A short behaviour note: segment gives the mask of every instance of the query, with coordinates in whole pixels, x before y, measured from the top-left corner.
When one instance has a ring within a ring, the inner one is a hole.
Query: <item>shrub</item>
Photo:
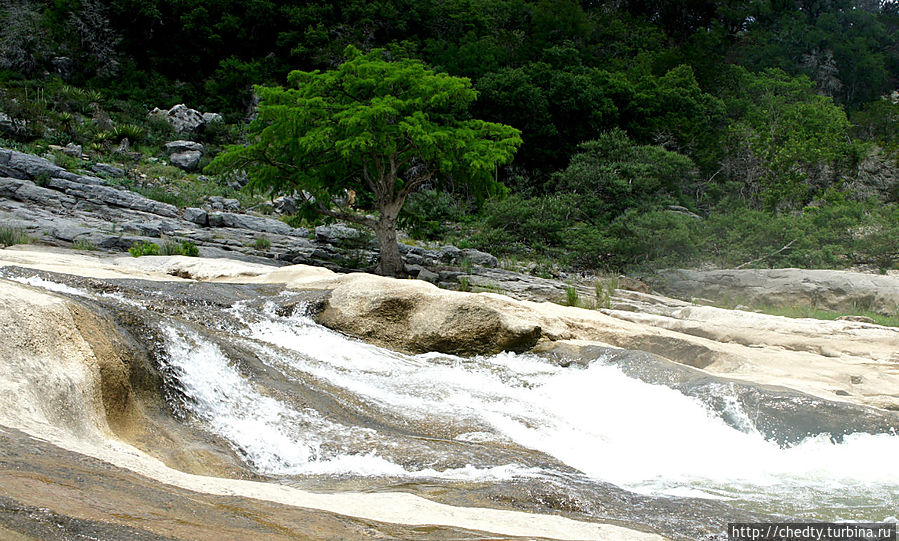
[[[181,253],[186,256],[193,257],[199,257],[199,249],[194,242],[186,241],[181,243]]]
[[[419,240],[432,240],[444,237],[449,231],[448,223],[464,221],[468,210],[465,204],[461,202],[458,197],[446,192],[435,190],[426,190],[410,194],[405,203],[398,224],[411,238]]]
[[[168,239],[164,239],[161,247],[159,250],[159,255],[173,256],[178,255],[182,255],[192,257],[197,257],[199,254],[199,249],[193,242],[187,241],[179,242],[175,240]],[[154,254],[143,254],[146,255],[156,255]]]
[[[0,226],[0,247],[5,247],[18,244],[27,244],[31,242],[31,239],[22,229],[8,226]]]
[[[580,305],[579,295],[575,286],[567,286],[565,290],[566,292],[566,305],[575,307]]]
[[[253,247],[258,250],[267,250],[271,245],[271,241],[267,237],[263,235],[256,238],[253,244]]]
[[[112,136],[115,140],[120,141],[126,138],[132,143],[139,142],[143,140],[146,134],[146,130],[143,128],[135,124],[124,124],[117,126],[113,129]]]
[[[138,257],[150,255],[158,255],[160,250],[159,246],[154,243],[146,243],[142,241],[138,241],[129,249],[129,253],[134,257]]]
[[[99,248],[91,242],[83,239],[79,239],[74,242],[72,248],[78,250],[95,251]]]

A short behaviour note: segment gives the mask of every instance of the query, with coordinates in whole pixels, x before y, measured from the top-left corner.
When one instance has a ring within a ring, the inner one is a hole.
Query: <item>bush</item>
[[[253,247],[258,250],[267,250],[271,245],[271,241],[267,237],[263,235],[256,238],[253,244]]]
[[[129,253],[134,257],[138,257],[150,255],[159,255],[160,247],[154,243],[146,243],[142,241],[138,241],[129,249]]]
[[[5,247],[20,244],[27,244],[31,242],[30,238],[22,229],[8,226],[0,226],[0,247]]]
[[[197,257],[199,254],[199,249],[194,243],[189,241],[179,242],[175,240],[165,239],[162,246],[159,250],[159,255],[164,255],[168,256],[181,255],[193,257]],[[142,254],[145,255],[157,255],[155,254]]]
[[[448,223],[464,221],[469,210],[466,205],[455,195],[440,190],[424,190],[412,194],[407,198],[398,221],[398,226],[413,238],[419,240],[432,240],[445,237],[450,232]]]

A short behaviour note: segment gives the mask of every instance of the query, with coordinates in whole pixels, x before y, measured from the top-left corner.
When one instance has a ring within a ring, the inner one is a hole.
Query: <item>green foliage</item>
[[[567,168],[554,176],[555,191],[579,194],[578,208],[585,221],[596,224],[608,221],[629,209],[645,209],[665,203],[680,203],[682,189],[690,186],[695,167],[692,161],[685,156],[668,151],[658,146],[635,145],[621,130],[613,130],[592,141],[581,144]]]
[[[77,250],[94,251],[98,250],[98,247],[90,241],[83,239],[78,239],[73,243],[72,248]]]
[[[616,277],[604,278],[606,279],[597,278],[594,284],[595,296],[595,306],[597,309],[602,308],[610,309],[612,296],[618,287],[618,278]]]
[[[575,286],[571,285],[565,288],[566,297],[565,300],[565,304],[568,306],[576,307],[580,305],[580,301],[579,294]]]
[[[138,257],[142,255],[154,255],[173,256],[182,255],[191,257],[195,257],[199,256],[199,249],[196,244],[190,241],[179,241],[163,237],[161,246],[154,244],[136,243],[129,251],[133,256]]]
[[[849,123],[843,110],[834,104],[830,98],[817,94],[813,82],[804,77],[794,78],[779,70],[769,70],[757,75],[739,68],[734,68],[735,85],[728,103],[732,120],[728,129],[729,152],[725,164],[727,174],[742,182],[742,195],[752,203],[773,210],[798,209],[838,181],[837,173],[846,165],[850,164],[857,151],[848,140]]]
[[[132,144],[141,142],[144,138],[146,134],[146,130],[142,127],[135,124],[129,124],[122,124],[115,127],[112,132],[112,138],[118,141],[127,138]]]
[[[417,60],[388,61],[381,49],[365,54],[350,46],[345,52],[347,60],[336,69],[326,72],[292,71],[287,80],[292,88],[256,87],[260,99],[259,114],[250,127],[249,144],[231,146],[214,160],[207,170],[219,173],[230,170],[246,170],[250,176],[249,189],[274,195],[302,191],[312,196],[305,210],[307,218],[315,214],[347,220],[376,229],[382,246],[381,272],[396,275],[403,267],[395,247],[395,224],[406,198],[425,184],[444,175],[468,184],[476,191],[495,193],[502,187],[495,180],[496,167],[511,160],[521,140],[515,128],[468,118],[467,109],[476,97],[469,80],[433,72]],[[368,207],[379,213],[377,220],[358,214],[353,207]]]
[[[0,247],[5,247],[20,244],[27,244],[31,242],[31,238],[20,228],[3,225],[0,228]]]
[[[266,236],[262,235],[257,237],[256,238],[253,244],[253,247],[258,250],[268,250],[271,246],[271,242]]]
[[[446,237],[450,233],[453,222],[465,222],[469,209],[467,204],[457,195],[435,189],[428,189],[411,194],[407,199],[403,207],[403,211],[398,220],[398,224],[408,235],[417,240],[434,240]]]
[[[338,69],[327,72],[291,72],[289,79],[292,88],[256,87],[260,98],[259,115],[250,128],[250,144],[230,147],[211,164],[210,171],[216,172],[245,167],[251,174],[250,189],[276,193],[305,189],[320,202],[342,194],[343,190],[372,191],[365,179],[390,181],[387,190],[401,194],[440,172],[462,179],[469,177],[482,189],[497,189],[492,177],[496,165],[510,161],[519,142],[517,131],[508,127],[476,120],[464,120],[464,112],[476,96],[467,80],[433,72],[417,61],[407,60],[392,62],[384,60],[382,50],[364,55],[349,47],[346,61]],[[395,178],[375,178],[380,172],[389,170],[392,165]]]
[[[136,241],[129,250],[129,253],[134,257],[138,257],[150,255],[159,255],[160,247],[154,243],[149,243],[142,241]]]

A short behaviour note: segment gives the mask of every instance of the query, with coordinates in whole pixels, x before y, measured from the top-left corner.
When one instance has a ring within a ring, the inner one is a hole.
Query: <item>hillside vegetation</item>
[[[621,271],[668,266],[833,267],[864,266],[885,271],[899,263],[899,84],[899,3],[864,0],[599,1],[545,0],[376,0],[372,1],[172,0],[11,0],[0,6],[0,146],[44,153],[53,145],[77,144],[96,161],[118,162],[128,173],[116,181],[148,196],[183,206],[196,205],[206,194],[240,198],[246,208],[260,203],[229,178],[185,173],[162,163],[164,143],[183,136],[149,110],[183,103],[198,110],[222,113],[225,121],[205,124],[186,136],[205,145],[201,169],[227,144],[243,144],[255,108],[254,85],[284,86],[291,71],[333,70],[342,63],[348,46],[378,53],[388,61],[418,60],[435,72],[468,78],[477,96],[466,115],[520,129],[522,142],[513,162],[496,169],[493,178],[506,188],[485,195],[449,173],[436,174],[406,200],[398,222],[411,237],[481,249],[513,260],[537,260],[536,272],[554,265],[568,269]],[[78,159],[56,151],[59,164],[77,169]],[[375,203],[359,198],[359,211]]]

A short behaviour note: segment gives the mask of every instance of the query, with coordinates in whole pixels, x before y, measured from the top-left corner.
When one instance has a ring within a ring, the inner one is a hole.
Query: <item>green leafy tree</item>
[[[416,60],[388,61],[382,49],[363,54],[352,46],[345,49],[346,61],[332,71],[294,71],[288,76],[289,87],[256,87],[260,100],[258,116],[250,126],[248,144],[229,147],[211,163],[210,172],[245,169],[250,177],[249,189],[278,193],[299,193],[305,200],[306,217],[321,216],[357,223],[373,229],[380,243],[381,255],[378,271],[386,275],[400,275],[404,269],[396,239],[396,222],[407,197],[442,174],[489,193],[502,188],[494,179],[497,166],[511,161],[521,141],[518,130],[505,125],[468,118],[467,110],[476,97],[469,80],[433,72]]]
[[[775,68],[756,75],[735,66],[736,89],[727,103],[732,117],[728,135],[731,148],[723,164],[725,174],[742,185],[744,199],[772,210],[780,210],[800,208],[839,180],[839,171],[850,163],[857,150],[848,140],[849,123],[843,110],[828,97],[816,93],[814,83],[806,77],[793,77]]]

